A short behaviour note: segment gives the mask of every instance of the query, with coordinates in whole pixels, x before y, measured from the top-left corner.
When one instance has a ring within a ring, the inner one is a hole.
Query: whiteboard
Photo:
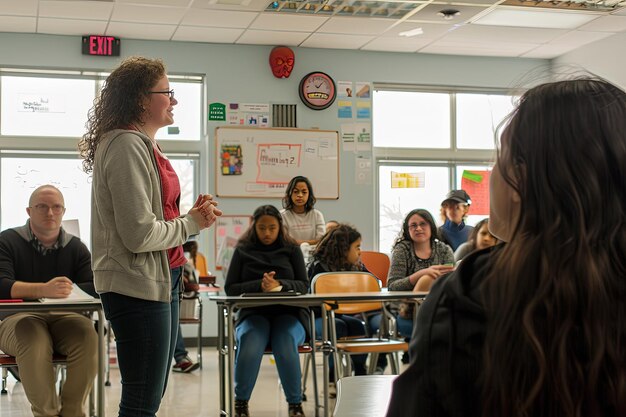
[[[216,154],[216,194],[220,197],[283,197],[287,186],[292,177],[299,175],[307,177],[311,181],[316,198],[321,199],[339,199],[339,140],[337,131],[244,127],[218,127],[215,132]]]

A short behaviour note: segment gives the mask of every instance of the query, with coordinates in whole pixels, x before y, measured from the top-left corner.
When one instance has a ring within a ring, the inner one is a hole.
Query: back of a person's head
[[[483,290],[488,323],[485,347],[484,416],[626,416],[626,367],[624,348],[626,344],[626,282],[626,217],[623,206],[626,196],[626,93],[604,80],[586,78],[545,84],[531,89],[523,95],[503,134],[503,144],[499,151],[497,165],[505,181],[515,190],[519,213],[510,230],[509,243],[499,252]]]
[[[321,239],[312,255],[313,259],[324,263],[331,271],[354,270],[359,269],[359,265],[350,265],[347,259],[347,255],[351,245],[356,241],[362,237],[356,228],[346,224],[339,224],[327,232]]]

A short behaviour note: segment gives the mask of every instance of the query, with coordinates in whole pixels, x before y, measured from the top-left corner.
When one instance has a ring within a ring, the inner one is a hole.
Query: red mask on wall
[[[295,56],[293,51],[289,48],[285,46],[278,46],[273,48],[270,54],[269,61],[273,74],[277,78],[288,78],[290,75],[293,69],[295,61]]]

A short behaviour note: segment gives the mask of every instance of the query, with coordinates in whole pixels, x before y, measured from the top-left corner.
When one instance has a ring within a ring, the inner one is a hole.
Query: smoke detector
[[[459,15],[460,15],[460,11],[455,9],[444,9],[440,11],[439,10],[438,15],[442,17],[446,20],[450,20]]]

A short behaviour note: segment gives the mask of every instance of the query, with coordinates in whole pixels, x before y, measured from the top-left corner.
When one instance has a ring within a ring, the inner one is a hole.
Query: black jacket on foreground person
[[[410,347],[411,366],[395,380],[387,417],[426,416],[430,417],[455,416],[481,416],[481,388],[482,352],[486,329],[486,318],[481,301],[480,286],[489,270],[491,261],[502,245],[472,253],[465,259],[456,271],[437,280],[419,311]]]

